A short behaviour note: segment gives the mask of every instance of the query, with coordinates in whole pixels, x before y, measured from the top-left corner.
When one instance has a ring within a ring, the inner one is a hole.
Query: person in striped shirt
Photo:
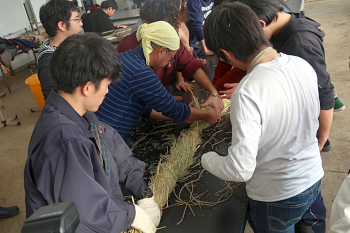
[[[165,88],[155,74],[153,70],[158,70],[166,66],[171,66],[176,52],[179,48],[180,42],[179,36],[173,27],[168,23],[164,21],[159,21],[149,24],[144,24],[140,26],[137,32],[137,38],[142,41],[141,45],[134,49],[120,54],[122,66],[122,74],[119,82],[113,82],[109,87],[109,92],[106,96],[102,104],[96,113],[97,117],[102,121],[110,125],[117,130],[119,134],[123,137],[130,131],[141,117],[149,117],[154,119],[165,120],[173,119],[178,122],[184,121],[205,120],[211,123],[220,121],[221,117],[219,112],[212,108],[206,111],[196,109],[182,103],[174,98]]]

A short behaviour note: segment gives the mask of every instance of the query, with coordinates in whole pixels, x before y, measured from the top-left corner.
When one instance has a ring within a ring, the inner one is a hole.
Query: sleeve
[[[118,43],[117,50],[120,53],[128,51],[132,49],[135,49],[139,44],[139,43],[136,38],[136,32],[135,32],[131,34],[126,36]]]
[[[61,143],[49,157],[44,162],[39,174],[36,175],[36,186],[46,199],[50,203],[71,201],[76,204],[80,218],[80,224],[76,232],[121,232],[126,229],[129,228],[135,217],[135,208],[132,204],[116,198],[112,199],[108,192],[102,186],[102,184],[108,187],[110,182],[106,179],[102,166],[99,163],[99,158],[92,156],[97,154],[95,146],[89,146],[80,139],[71,139]]]
[[[301,49],[295,51],[291,51],[290,53],[286,52],[287,54],[294,55],[300,57],[308,62],[312,66],[315,71],[317,75],[320,104],[321,109],[328,110],[334,107],[334,87],[331,81],[330,76],[326,69],[326,64],[324,50],[322,43],[318,38],[316,43],[316,41],[310,39],[310,41],[305,41],[309,44],[303,46],[303,45],[297,46]],[[291,38],[291,40],[295,40],[295,38]]]
[[[239,68],[235,67],[234,67],[226,73],[222,78],[217,81],[216,86],[218,91],[223,90],[225,90],[224,84],[227,83],[239,83],[246,74],[246,71],[240,70]]]
[[[344,181],[342,184],[334,201],[332,207],[330,219],[329,233],[333,233],[346,232],[350,229],[350,194],[349,196],[350,188],[350,174]]]
[[[116,29],[115,28],[112,21],[109,19],[107,15],[105,16],[107,17],[100,17],[94,20],[97,20],[93,22],[93,31],[96,32],[103,32],[108,31]]]
[[[261,132],[261,126],[259,110],[254,101],[250,98],[239,93],[235,92],[231,98],[231,106],[238,106],[234,108],[231,108],[230,117],[232,125],[232,144],[228,149],[228,156],[208,156],[210,157],[206,162],[209,172],[223,180],[241,182],[245,182],[251,179],[256,167],[256,159],[258,151],[258,145]],[[239,109],[239,111],[235,111],[235,109]]]
[[[199,0],[188,0],[187,3],[187,15],[189,20],[190,28],[189,26],[190,33],[196,36],[198,42],[204,39],[203,28],[203,24],[204,18],[203,13],[201,10],[201,5]]]
[[[219,60],[215,69],[215,72],[212,83],[213,81],[214,86],[216,86],[218,91],[223,90],[224,90],[224,88],[217,85],[217,83],[227,72],[231,70],[232,66],[228,62]]]
[[[56,83],[52,76],[50,69],[50,65],[51,55],[53,54],[45,54],[40,58],[38,63],[39,67],[38,72],[38,77],[40,81],[41,86],[45,101],[48,97],[52,89],[56,89]]]
[[[196,58],[184,47],[182,43],[180,43],[180,47],[176,54],[176,65],[175,70],[179,72],[182,72],[183,77],[188,81],[192,81],[193,80],[193,76],[197,69],[202,68],[203,66],[202,62],[200,61]]]
[[[174,99],[173,97],[165,88],[161,83],[159,79],[152,70],[148,68],[148,69],[143,71],[141,70],[136,74],[134,75],[132,80],[130,83],[130,87],[129,92],[136,96],[138,99],[153,109],[159,112],[162,112],[163,115],[169,117],[178,122],[182,121],[187,120],[190,114],[190,107]]]
[[[100,121],[100,125],[104,126],[104,139],[108,144],[108,148],[109,152],[113,157],[118,168],[119,176],[119,180],[137,199],[141,194],[147,187],[147,185],[143,179],[144,171],[146,166],[145,163],[131,156],[132,152],[116,130],[105,123]]]

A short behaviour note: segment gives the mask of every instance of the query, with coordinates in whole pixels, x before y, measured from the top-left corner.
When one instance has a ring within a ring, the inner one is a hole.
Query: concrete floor
[[[321,153],[325,174],[323,179],[322,192],[326,207],[328,211],[327,222],[328,222],[332,203],[344,178],[345,178],[350,167],[349,159],[350,145],[350,121],[349,112],[350,106],[349,89],[350,87],[348,58],[350,55],[350,42],[349,38],[350,24],[350,5],[348,0],[307,0],[305,3],[305,11],[307,16],[321,23],[321,29],[325,31],[326,35],[324,43],[329,74],[331,74],[332,80],[338,91],[338,95],[341,100],[347,107],[344,111],[335,113],[332,127],[330,135],[330,139],[332,146],[332,151]],[[0,206],[11,206],[16,205],[20,207],[20,212],[17,216],[6,219],[0,219],[0,233],[15,233],[20,232],[25,218],[24,190],[23,179],[23,171],[27,156],[27,149],[33,128],[40,115],[40,112],[31,113],[30,109],[38,106],[28,86],[24,83],[25,79],[31,75],[31,69],[24,68],[16,71],[16,78],[9,80],[13,93],[9,94],[6,86],[0,84],[0,91],[6,91],[8,95],[1,100],[9,117],[16,113],[22,126],[10,126],[0,130]],[[36,74],[36,67],[32,65],[32,71]],[[247,226],[246,233],[253,231]]]

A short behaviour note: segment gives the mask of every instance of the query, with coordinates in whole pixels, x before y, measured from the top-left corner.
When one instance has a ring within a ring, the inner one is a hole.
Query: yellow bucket
[[[36,73],[25,80],[25,84],[29,86],[33,94],[38,105],[41,110],[44,108],[45,102],[44,97],[42,91],[41,85],[37,75]]]

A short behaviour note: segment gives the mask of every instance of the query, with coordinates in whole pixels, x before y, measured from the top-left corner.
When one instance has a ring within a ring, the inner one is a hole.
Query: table
[[[157,231],[161,233],[176,233],[181,232],[185,233],[202,232],[208,232],[212,233],[219,232],[230,232],[237,233],[244,232],[246,220],[245,216],[246,214],[248,199],[246,193],[245,184],[241,183],[235,188],[232,197],[224,203],[219,204],[215,207],[192,207],[195,215],[188,209],[182,222],[178,226],[177,224],[182,218],[185,206],[174,206],[164,210],[159,227],[166,227]],[[135,157],[147,163],[148,167],[159,163],[160,158],[169,152],[171,146],[167,139],[169,135],[177,138],[182,130],[190,125],[184,123],[174,124],[164,127],[160,127],[173,122],[156,121],[149,119],[142,119],[132,131],[127,135],[135,142],[147,133],[154,132],[160,130],[169,129],[170,131],[149,136],[142,141],[132,150]],[[225,115],[221,124],[215,124],[203,131],[202,140],[204,142],[208,141],[215,132],[222,130],[221,132],[217,133],[213,139],[203,147],[202,144],[197,150],[196,155],[200,155],[211,150],[217,151],[220,155],[227,155],[227,149],[230,142],[230,133],[231,127],[229,115]],[[220,197],[214,193],[227,187],[225,182],[205,171],[200,179],[196,181],[194,191],[198,194],[209,191],[201,200],[215,202]],[[191,102],[191,93],[178,92],[174,86],[171,86],[167,89],[174,95],[180,95],[184,97],[183,102]],[[200,88],[195,82],[194,94],[203,98],[207,95],[206,91]],[[191,167],[191,172],[200,172],[203,168],[200,166]],[[175,194],[171,194],[169,200],[169,205],[175,204]],[[177,195],[184,183],[179,183],[175,190]],[[208,70],[213,74],[212,64],[208,63]],[[184,193],[181,199],[187,199],[189,193]],[[199,175],[197,174],[185,182],[196,179]],[[147,169],[145,176],[150,178],[150,171]],[[213,62],[215,57],[213,56],[208,59],[209,62]],[[214,144],[223,140],[223,142],[215,145]]]
[[[130,25],[134,24],[140,19],[140,15],[139,13],[140,9],[131,9],[133,10],[129,10],[119,11],[115,12],[110,18],[115,26],[120,25]]]

